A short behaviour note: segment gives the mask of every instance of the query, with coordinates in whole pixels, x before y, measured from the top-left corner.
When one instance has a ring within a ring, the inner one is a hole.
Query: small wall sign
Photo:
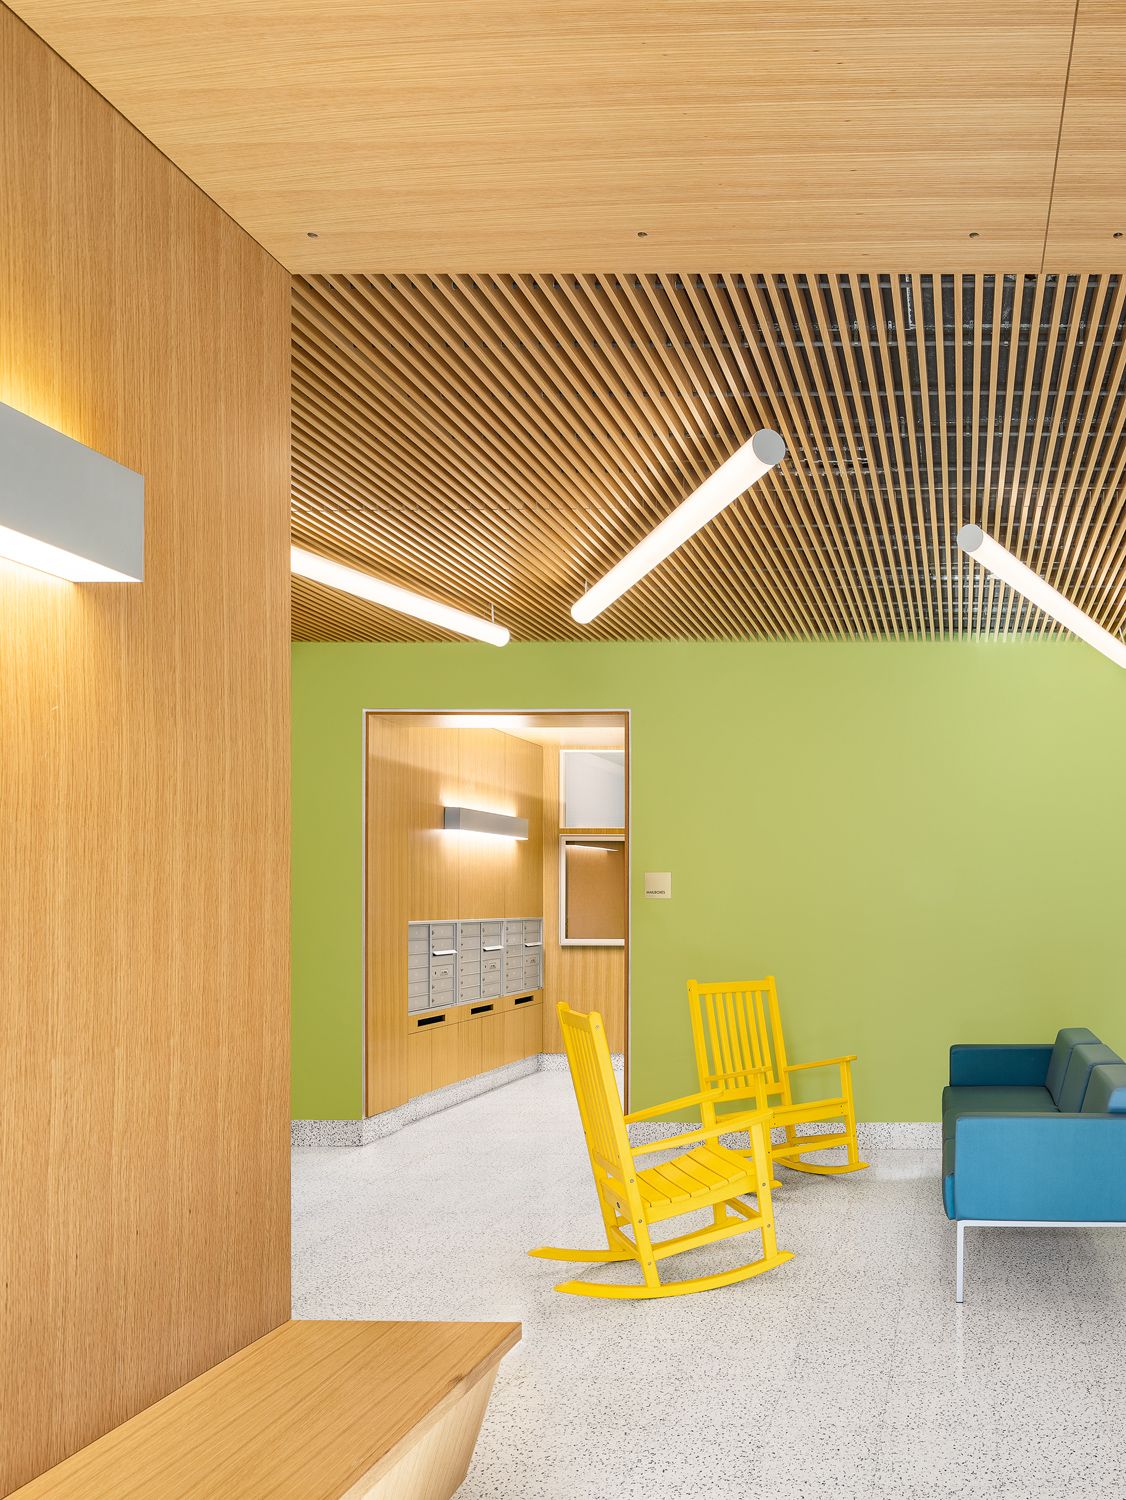
[[[644,891],[646,898],[655,899],[671,899],[671,872],[645,872],[644,879]]]

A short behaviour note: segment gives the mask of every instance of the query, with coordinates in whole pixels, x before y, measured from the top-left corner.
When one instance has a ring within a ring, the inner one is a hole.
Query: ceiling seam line
[[[1050,184],[1040,269],[1040,275],[1045,274],[1048,243],[1061,148],[1066,108],[1078,21],[1080,0],[1075,0],[1068,54],[1063,85],[1052,174]]]

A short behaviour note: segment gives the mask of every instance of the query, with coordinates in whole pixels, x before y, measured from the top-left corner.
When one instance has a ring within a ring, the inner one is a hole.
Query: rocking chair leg
[[[849,1064],[843,1064],[841,1068],[845,1109],[845,1124],[848,1137],[847,1164],[854,1169],[867,1165],[859,1160],[857,1128],[850,1069]]]
[[[527,1252],[531,1257],[588,1263],[616,1263],[633,1260],[633,1253],[614,1246],[612,1231],[617,1228],[617,1222],[610,1207],[600,1195],[599,1201],[607,1242],[607,1248],[598,1250],[574,1249],[544,1246]]]
[[[526,1252],[531,1257],[576,1262],[587,1264],[624,1262],[634,1259],[633,1255],[618,1250],[608,1249],[601,1250],[587,1249],[578,1249],[544,1246]]]
[[[643,1220],[639,1218],[634,1221],[634,1236],[637,1247],[638,1258],[644,1278],[646,1286],[653,1289],[660,1288],[661,1282],[648,1229]]]
[[[756,1194],[758,1210],[762,1217],[760,1229],[764,1260],[770,1264],[778,1254],[774,1224],[771,1191],[772,1162],[766,1132],[761,1124],[756,1123],[751,1128],[749,1134],[755,1171]]]

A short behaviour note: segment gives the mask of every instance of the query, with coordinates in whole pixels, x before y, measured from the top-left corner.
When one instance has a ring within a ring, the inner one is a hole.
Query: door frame
[[[632,1030],[632,877],[633,873],[632,744],[632,710],[625,707],[514,708],[413,707],[366,707],[361,710],[361,816],[360,839],[361,880],[360,885],[360,975],[359,998],[360,1086],[361,1118],[369,1118],[367,1102],[368,984],[368,879],[367,856],[368,830],[368,717],[417,716],[520,718],[532,716],[567,718],[579,715],[594,717],[616,716],[624,720],[625,784],[626,928],[624,973],[623,1063],[623,1094],[625,1111],[630,1109]]]

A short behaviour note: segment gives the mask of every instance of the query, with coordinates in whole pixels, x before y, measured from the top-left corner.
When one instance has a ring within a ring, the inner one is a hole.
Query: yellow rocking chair
[[[777,1249],[770,1194],[768,1139],[760,1112],[741,1115],[739,1129],[748,1131],[750,1150],[739,1154],[718,1145],[717,1136],[730,1128],[727,1124],[698,1129],[631,1149],[626,1124],[694,1106],[721,1095],[696,1094],[624,1116],[602,1019],[598,1013],[583,1014],[560,1002],[557,1008],[607,1239],[607,1249],[578,1250],[544,1247],[528,1252],[534,1257],[586,1263],[637,1261],[643,1277],[643,1285],[569,1280],[557,1285],[556,1291],[606,1298],[650,1298],[674,1296],[722,1287],[753,1277],[790,1259],[791,1253]],[[661,1282],[657,1264],[668,1257],[753,1230],[761,1232],[763,1254],[758,1260],[721,1273],[677,1282]],[[649,1230],[656,1222],[710,1208],[713,1222],[699,1230],[654,1243]],[[699,1142],[672,1162],[643,1170],[635,1166],[636,1157]],[[756,1195],[755,1209],[740,1201],[744,1195]]]
[[[770,1125],[784,1129],[784,1142],[772,1142],[769,1128],[766,1133],[773,1161],[794,1170],[820,1175],[841,1175],[866,1168],[859,1156],[850,1065],[855,1055],[793,1065],[787,1062],[775,980],[772,975],[760,980],[707,984],[690,981],[688,986],[694,1047],[701,1090],[719,1090],[721,1104],[754,1095],[758,1110],[769,1109]],[[792,1076],[798,1073],[832,1066],[839,1069],[840,1091],[836,1096],[805,1102],[793,1101]],[[711,1099],[701,1107],[701,1117],[706,1127],[726,1119],[728,1132],[744,1129],[733,1113],[719,1111]],[[827,1165],[804,1160],[805,1154],[844,1146],[846,1162]],[[798,1124],[841,1120],[842,1127],[817,1134],[798,1135]]]

